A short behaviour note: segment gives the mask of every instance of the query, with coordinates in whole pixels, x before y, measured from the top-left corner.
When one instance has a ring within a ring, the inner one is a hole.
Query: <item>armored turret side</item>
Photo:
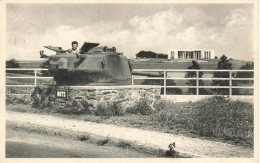
[[[131,74],[127,58],[125,56],[116,54],[112,54],[106,55],[108,54],[90,55],[86,54],[82,55],[83,59],[81,58],[77,58],[75,54],[70,54],[68,55],[59,55],[51,56],[51,64],[49,68],[50,71],[53,75],[55,80],[58,85],[114,85],[131,84]]]
[[[98,46],[98,43],[84,43],[81,49],[81,53],[67,53],[59,47],[55,47],[48,46],[48,48],[57,52],[57,54],[49,56],[45,55],[43,51],[40,52],[42,58],[49,58],[49,70],[54,78],[57,85],[65,86],[76,85],[84,86],[87,85],[127,85],[131,84],[131,74],[150,76],[160,76],[163,74],[156,74],[145,72],[146,73],[132,72],[126,56],[123,56],[122,53],[117,53],[115,47],[109,48],[105,46]]]

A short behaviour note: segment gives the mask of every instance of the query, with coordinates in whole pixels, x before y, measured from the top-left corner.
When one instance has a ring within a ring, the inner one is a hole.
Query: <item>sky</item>
[[[129,58],[134,58],[137,53],[142,50],[168,54],[168,50],[179,49],[187,49],[191,48],[196,49],[212,49],[218,57],[225,55],[230,58],[242,60],[253,60],[253,28],[253,4],[7,4],[6,13],[6,31],[7,59],[14,58],[18,60],[38,60],[40,56],[39,51],[44,50],[46,54],[56,54],[42,46],[48,45],[59,46],[69,50],[72,41],[78,41],[80,48],[84,42],[96,42],[103,46],[116,47],[118,52],[122,52]]]

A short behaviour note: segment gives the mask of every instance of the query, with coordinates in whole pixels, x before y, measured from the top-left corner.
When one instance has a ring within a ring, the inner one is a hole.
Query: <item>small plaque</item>
[[[68,97],[68,90],[56,90],[56,97],[59,98],[67,99]]]

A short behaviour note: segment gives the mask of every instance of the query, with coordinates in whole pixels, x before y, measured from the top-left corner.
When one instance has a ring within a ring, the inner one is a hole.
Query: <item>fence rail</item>
[[[6,79],[34,79],[34,84],[32,85],[6,85],[6,87],[33,87],[37,86],[37,79],[53,79],[53,77],[46,77],[38,76],[38,72],[43,71],[48,71],[48,69],[34,68],[35,69],[27,68],[6,68],[6,71],[32,71],[34,72],[34,76],[21,76],[23,77],[17,76],[6,76]]]
[[[163,72],[163,77],[140,77],[136,78],[134,77],[138,75],[133,75],[132,78],[132,85],[136,85],[135,84],[134,80],[144,79],[153,80],[163,80],[163,86],[160,87],[162,87],[164,91],[163,92],[164,95],[167,95],[166,90],[168,88],[196,88],[196,95],[199,95],[199,88],[215,88],[213,89],[224,88],[229,89],[229,95],[232,96],[232,90],[233,88],[242,89],[254,89],[254,86],[234,86],[232,85],[232,81],[242,80],[245,81],[254,81],[254,78],[238,78],[232,77],[232,73],[235,72],[254,72],[254,70],[221,70],[201,69],[196,70],[188,69],[169,70],[163,69],[134,69],[134,71],[147,72]],[[199,77],[199,73],[202,72],[229,72],[229,77],[227,78],[207,78]],[[192,80],[196,81],[196,85],[194,86],[188,86],[190,85],[182,86],[167,86],[166,83],[167,80]],[[205,86],[199,85],[199,81],[201,81],[202,80],[214,80],[212,81],[220,80],[224,80],[229,81],[229,86],[221,86],[217,85],[209,86]],[[178,77],[169,77],[168,78],[167,73],[171,73],[173,72],[183,72],[181,73],[188,72],[196,72],[196,77],[192,78]]]
[[[197,70],[187,69],[181,69],[175,70],[169,69],[134,69],[134,71],[147,72],[163,72],[163,77],[141,77],[135,78],[139,75],[132,75],[132,85],[135,85],[135,80],[143,79],[154,80],[163,80],[163,86],[161,86],[163,89],[164,95],[167,95],[166,90],[168,88],[192,88],[196,89],[196,95],[199,95],[199,89],[202,88],[216,88],[214,89],[222,88],[229,89],[229,95],[232,96],[232,90],[233,88],[242,89],[254,89],[254,86],[234,86],[232,85],[232,81],[242,80],[245,81],[254,81],[254,78],[238,78],[232,77],[232,73],[235,72],[254,72],[254,70],[221,70],[201,69]],[[43,71],[48,71],[48,69],[34,68],[35,69],[27,68],[6,68],[6,71],[33,71],[35,75],[31,76],[6,76],[6,79],[34,79],[34,84],[32,85],[6,85],[6,87],[33,87],[37,86],[37,80],[40,79],[53,79],[53,77],[46,77],[38,76],[38,72]],[[229,77],[227,78],[207,78],[199,77],[199,72],[229,72]],[[229,81],[229,85],[227,86],[205,86],[199,85],[199,80],[224,80]],[[196,81],[196,85],[194,86],[184,85],[186,86],[167,86],[166,84],[167,80],[192,80]],[[196,77],[191,78],[179,77],[169,77],[168,78],[167,73],[172,73],[175,72],[196,72]]]

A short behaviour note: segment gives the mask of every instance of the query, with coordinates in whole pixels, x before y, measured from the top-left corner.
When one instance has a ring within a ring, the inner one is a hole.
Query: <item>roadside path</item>
[[[68,130],[76,132],[82,132],[94,135],[113,138],[120,139],[133,142],[139,145],[143,145],[146,147],[150,147],[158,149],[167,149],[170,143],[175,142],[176,146],[175,150],[181,153],[197,157],[209,158],[216,157],[253,157],[253,149],[246,147],[233,145],[225,143],[206,140],[195,138],[186,137],[178,135],[171,134],[132,128],[116,126],[107,124],[103,124],[78,120],[75,120],[64,118],[47,115],[42,115],[30,113],[23,113],[19,112],[7,111],[6,114],[6,120],[12,122],[23,124],[30,124],[43,126],[48,127],[53,127],[65,130]]]
[[[6,137],[6,157],[9,158],[73,158],[77,157],[84,158],[137,158],[156,157],[151,154],[143,153],[130,149],[123,149],[118,147],[106,145],[107,146],[98,146],[97,144],[85,141],[80,141],[62,137],[58,136],[48,135],[29,132],[18,130],[20,131],[16,131],[15,128],[7,128]]]

